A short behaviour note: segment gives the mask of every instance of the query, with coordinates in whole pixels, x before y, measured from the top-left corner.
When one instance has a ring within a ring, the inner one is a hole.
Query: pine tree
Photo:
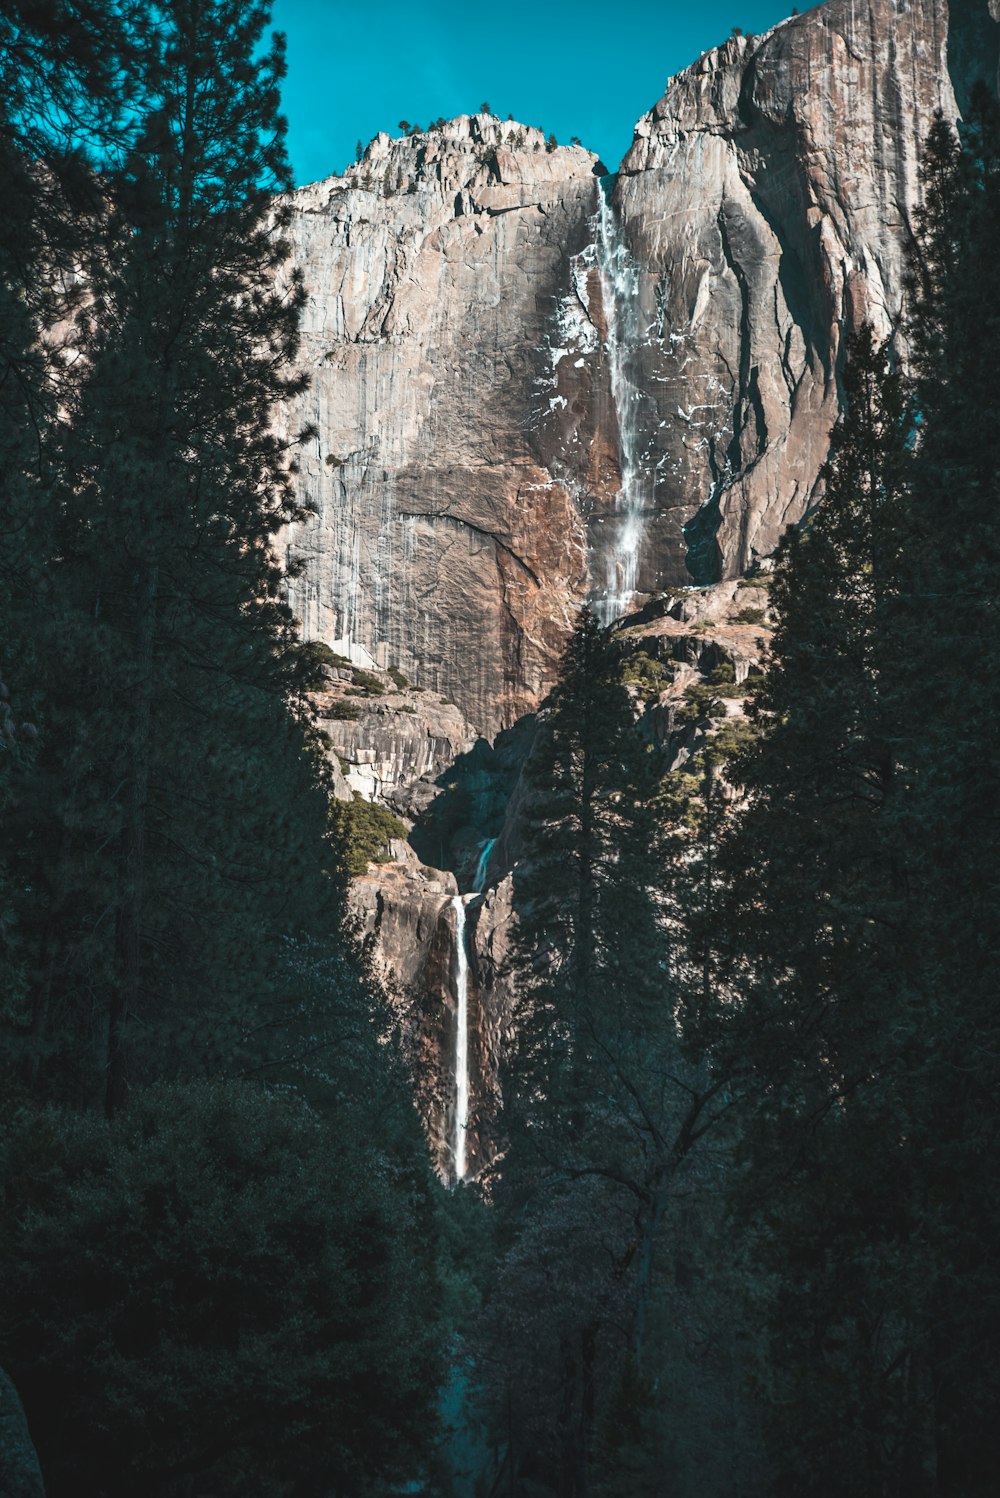
[[[0,884],[13,903],[15,998],[0,1014],[24,1086],[2,1150],[5,1199],[28,1201],[33,1166],[6,1148],[17,1137],[45,1155],[48,1190],[3,1224],[0,1356],[26,1388],[54,1492],[79,1488],[81,1470],[110,1491],[170,1492],[202,1476],[220,1491],[247,1491],[263,1464],[273,1488],[383,1493],[424,1468],[435,1431],[437,1305],[433,1189],[422,1143],[376,989],[343,927],[343,859],[329,831],[328,794],[305,696],[308,674],[285,603],[273,535],[293,513],[289,451],[274,427],[275,402],[293,392],[300,284],[286,269],[284,188],[290,185],[276,100],[282,48],[261,49],[266,9],[225,0],[173,0],[157,8],[127,7],[134,76],[122,136],[104,139],[81,178],[98,201],[94,232],[78,239],[86,291],[72,330],[78,376],[51,393],[41,337],[51,304],[38,302],[18,345],[37,360],[46,421],[35,442],[43,467],[18,458],[32,528],[18,585],[2,597],[16,727],[30,714],[38,737],[1,761]],[[254,1323],[254,1273],[238,1273],[238,1233],[220,1270],[180,1277],[138,1306],[140,1356],[121,1281],[161,1286],[164,1257],[215,1262],[219,1230],[275,1154],[300,1166],[291,1221],[272,1192],[255,1224],[255,1263],[269,1283],[298,1269],[284,1312],[264,1294]],[[183,1366],[196,1364],[287,1411],[284,1435],[213,1403]],[[71,1289],[78,1281],[79,1233],[94,1240],[104,1331],[97,1349]],[[341,1330],[333,1358],[311,1346],[320,1299]],[[289,1147],[253,1121],[298,1110],[305,1122]],[[184,1170],[185,1124],[212,1168]],[[319,1298],[303,1254],[334,1272]],[[225,1139],[248,1129],[227,1176]],[[146,1172],[152,1139],[166,1143],[161,1164]],[[42,1357],[26,1326],[50,1325]],[[35,265],[50,265],[46,219]],[[183,1299],[196,1280],[199,1311]]]
[[[623,683],[623,647],[585,611],[564,656],[559,682],[546,706],[524,777],[523,858],[515,873],[514,897],[519,926],[513,979],[519,998],[516,1043],[502,1078],[509,1141],[497,1184],[507,1248],[491,1313],[491,1342],[507,1342],[502,1361],[509,1384],[494,1395],[505,1408],[509,1459],[519,1472],[560,1492],[583,1492],[616,1457],[604,1404],[621,1385],[641,1383],[650,1396],[662,1364],[650,1326],[665,1225],[681,1171],[711,1119],[718,1087],[684,1056],[676,1024],[679,981],[663,838],[656,806],[659,758],[640,730],[633,695]],[[632,1492],[656,1492],[658,1446],[630,1457]],[[511,1330],[529,1316],[536,1329],[532,1367],[525,1368]]]
[[[91,155],[111,153],[127,133],[126,115],[141,100],[127,29],[113,0],[71,1],[58,9],[12,3],[0,16],[0,189],[5,207],[0,228],[0,668],[7,721],[0,743],[0,837],[15,824],[36,755],[33,744],[43,691],[37,624],[47,605],[47,571],[54,547],[51,490],[62,415],[79,382],[78,327],[83,268],[102,239],[107,209],[96,187]],[[20,882],[0,852],[0,886],[4,891],[4,940],[0,968],[11,1059],[23,1061],[22,1043],[33,1024],[27,986],[31,968],[30,941],[18,918]]]
[[[112,1113],[125,1103],[132,1018],[137,1016],[159,1070],[184,1053],[210,1068],[246,1064],[233,1045],[276,1020],[265,1008],[285,982],[277,963],[284,934],[337,925],[335,860],[324,840],[325,808],[302,714],[290,616],[279,598],[283,579],[270,551],[272,534],[292,514],[287,455],[272,426],[273,404],[296,387],[287,370],[295,349],[300,292],[296,277],[282,284],[284,210],[273,195],[289,181],[276,114],[281,49],[253,58],[266,16],[260,8],[176,4],[141,33],[145,74],[156,94],[128,156],[101,179],[114,213],[101,252],[90,265],[86,339],[88,365],[58,452],[53,552],[41,643],[49,690],[34,788],[22,800],[25,856],[16,864],[33,913],[41,958],[32,1025],[39,1045],[76,1009],[82,1033],[61,1032],[79,1056],[96,994],[106,1003],[107,1107]]]
[[[436,1273],[427,1253],[431,1205],[425,1181],[396,1158],[397,1176],[384,1170],[385,1132],[346,1148],[341,1119],[309,1107],[296,1092],[215,1081],[146,1089],[114,1120],[51,1108],[0,1122],[0,1171],[8,1211],[0,1241],[0,1340],[4,1361],[22,1392],[51,1498],[82,1492],[173,1496],[191,1486],[223,1495],[336,1491],[380,1498],[421,1473],[435,1431],[432,1395],[439,1377],[436,1330],[425,1304],[438,1296]]]
[[[754,708],[760,735],[734,763],[745,805],[719,850],[717,966],[730,1002],[702,1008],[697,1021],[718,1067],[749,1099],[743,1151],[750,1168],[736,1194],[764,1316],[768,1419],[780,1492],[884,1494],[913,1464],[914,1358],[919,1350],[913,1289],[921,1261],[910,1250],[912,1157],[901,1137],[900,1087],[908,1001],[905,877],[895,821],[900,792],[898,554],[907,498],[909,419],[903,383],[867,328],[848,344],[844,383],[846,411],[832,438],[823,503],[801,528],[786,535],[778,552],[770,593],[776,623],[770,668]]]
[[[911,1105],[906,1124],[921,1163],[915,1193],[931,1266],[925,1291],[928,1378],[933,1389],[936,1493],[977,1497],[991,1489],[997,1461],[996,1412],[1000,1405],[1000,1306],[994,1260],[1000,1225],[988,1164],[1000,1146],[1000,1042],[996,1006],[998,876],[994,848],[1000,817],[1000,775],[995,748],[1000,727],[1000,665],[996,581],[1000,564],[1000,481],[996,458],[1000,427],[995,351],[1000,332],[1000,283],[995,250],[1000,221],[1000,109],[982,88],[978,90],[959,140],[940,118],[932,130],[923,163],[924,199],[913,260],[911,329],[920,417],[901,583],[900,619],[909,647],[900,664],[899,696],[907,777],[899,834],[905,841],[914,912],[909,935],[917,995],[909,1058]]]
[[[587,610],[566,649],[559,682],[550,699],[526,770],[527,802],[525,840],[529,851],[515,878],[521,1014],[511,1117],[519,1119],[542,1151],[563,1162],[579,1151],[582,1162],[592,1144],[587,1110],[599,1111],[602,1154],[608,1150],[608,1107],[620,1108],[623,1127],[641,1126],[631,1111],[619,1069],[644,1019],[656,1011],[662,992],[662,950],[653,892],[656,861],[655,820],[649,807],[655,785],[652,756],[637,731],[633,704],[623,684],[620,652]]]

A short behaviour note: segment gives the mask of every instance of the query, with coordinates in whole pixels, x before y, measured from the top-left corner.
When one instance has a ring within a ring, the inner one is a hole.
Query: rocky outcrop
[[[524,771],[534,743],[535,725],[525,724],[499,740],[495,750],[481,744],[450,770],[439,789],[443,823],[454,831],[442,850],[461,877],[422,865],[408,841],[393,844],[395,863],[374,867],[353,885],[354,906],[364,935],[373,938],[375,959],[394,1003],[434,1164],[444,1180],[453,1180],[455,1128],[456,989],[458,932],[454,902],[461,887],[465,909],[464,936],[468,968],[470,1118],[466,1137],[469,1176],[489,1165],[502,1145],[500,1062],[514,1035],[517,1021],[511,965],[517,926],[517,868],[531,852],[526,830],[537,789]],[[659,752],[663,771],[683,767],[724,720],[742,719],[755,676],[765,659],[770,629],[767,573],[663,596],[620,622],[616,632],[641,729]],[[470,830],[449,811],[450,801],[467,810],[471,801],[496,830],[496,837],[469,845]],[[692,715],[689,689],[725,677],[711,711]],[[503,785],[507,812],[501,821],[492,797]]]
[[[647,586],[675,582],[680,553],[669,556],[671,540],[683,523],[690,571],[700,581],[738,574],[755,558],[771,553],[785,524],[798,519],[815,500],[830,429],[838,413],[838,361],[845,331],[870,318],[884,336],[896,326],[902,298],[905,253],[919,196],[918,156],[936,109],[956,111],[946,65],[947,7],[943,0],[833,0],[758,37],[735,36],[672,81],[663,99],[640,122],[618,179],[615,201],[638,272],[639,321],[648,334],[634,355],[636,382],[649,405],[644,463],[656,476],[644,579]]]
[[[395,848],[399,862],[374,868],[352,886],[352,901],[362,935],[373,939],[376,964],[395,1012],[415,1088],[415,1099],[427,1133],[432,1161],[443,1179],[454,1179],[457,926],[453,900],[459,889],[454,877],[422,866],[405,844]],[[505,933],[509,930],[511,881],[509,875],[499,888],[466,898],[466,951],[469,967],[468,999],[470,1115],[466,1138],[468,1174],[476,1176],[496,1151],[499,1106],[498,1075],[501,1044],[509,1037],[509,997],[504,986]]]
[[[380,134],[353,168],[295,193],[291,243],[308,288],[303,357],[312,381],[288,426],[314,425],[318,434],[302,454],[301,494],[316,516],[292,527],[284,542],[304,568],[290,595],[308,637],[322,639],[360,663],[390,666],[458,704],[471,725],[489,737],[537,705],[549,685],[575,606],[587,596],[621,612],[625,595],[737,575],[815,501],[830,428],[838,412],[838,368],[845,330],[869,316],[884,333],[893,330],[900,310],[905,249],[918,196],[917,157],[935,109],[956,110],[946,66],[946,0],[833,0],[758,37],[735,36],[677,76],[644,119],[615,181],[582,147],[548,148],[540,132],[480,114],[394,141]],[[980,26],[996,29],[983,0],[958,0]]]
[[[471,931],[469,938],[470,962],[475,1003],[469,1018],[473,1021],[470,1123],[474,1141],[474,1161],[477,1172],[491,1164],[502,1145],[500,1074],[502,1057],[508,1052],[514,1037],[514,1000],[508,964],[516,929],[513,874],[507,870],[486,889],[470,911]]]
[[[334,795],[346,801],[356,795],[378,802],[411,819],[418,817],[438,794],[440,774],[474,746],[477,736],[455,705],[434,693],[411,687],[402,675],[349,667],[345,661],[343,666],[326,667],[324,685],[312,694],[318,725],[334,775]]]
[[[491,734],[529,709],[547,687],[575,605],[587,590],[587,534],[579,500],[549,457],[569,435],[559,368],[584,319],[571,285],[571,261],[587,244],[598,191],[596,157],[577,146],[548,150],[542,133],[478,114],[399,141],[377,135],[359,165],[295,194],[291,242],[308,289],[303,348],[311,387],[290,423],[312,422],[320,434],[302,455],[301,493],[317,517],[293,528],[284,539],[305,570],[291,585],[291,602],[307,633],[360,660],[398,668],[417,683],[456,700],[477,728]],[[589,448],[594,487],[613,499],[616,486],[610,411],[588,391],[579,399],[587,420],[573,438]],[[582,390],[590,377],[583,367],[575,375]]]
[[[454,1107],[453,1067],[455,1019],[453,970],[454,940],[449,908],[458,887],[452,875],[423,867],[404,845],[396,848],[399,863],[375,867],[352,884],[352,904],[362,936],[372,939],[375,966],[386,985],[388,1000],[394,1010],[414,1087],[416,1104],[426,1130],[433,1164],[444,1179],[450,1178]]]

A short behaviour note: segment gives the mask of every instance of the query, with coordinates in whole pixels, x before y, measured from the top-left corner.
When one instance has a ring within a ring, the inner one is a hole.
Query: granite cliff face
[[[321,436],[302,454],[302,493],[318,514],[287,536],[290,552],[306,564],[291,601],[306,631],[347,654],[397,667],[419,684],[455,699],[478,728],[492,731],[530,709],[548,685],[575,604],[587,590],[587,538],[578,498],[550,462],[562,338],[556,308],[569,292],[569,262],[586,244],[597,195],[596,158],[580,148],[546,149],[542,133],[477,115],[402,141],[376,136],[358,166],[297,193],[291,240],[309,290],[303,342],[312,385],[294,419],[314,423]],[[611,413],[588,390],[586,443],[596,486],[614,497],[613,438],[595,434]]]
[[[409,1062],[434,1164],[444,1179],[453,1181],[456,1152],[458,926],[454,902],[461,891],[465,911],[463,944],[467,967],[469,1119],[465,1137],[468,1174],[476,1174],[493,1160],[501,1139],[498,1073],[503,1052],[514,1034],[516,1009],[510,965],[518,913],[518,868],[527,852],[526,822],[537,787],[524,771],[535,741],[535,721],[524,720],[490,746],[480,740],[471,745],[452,709],[426,694],[391,689],[386,675],[382,691],[360,699],[342,679],[315,695],[321,719],[346,782],[344,794],[366,792],[415,823],[408,839],[390,843],[391,861],[372,867],[352,885],[352,902],[362,936],[373,939],[373,959],[385,983]],[[664,770],[683,766],[704,742],[704,729],[691,723],[685,691],[725,665],[733,682],[723,702],[728,717],[743,715],[749,677],[763,666],[769,627],[767,575],[663,594],[617,624],[615,634],[624,657],[637,656],[647,669],[630,689],[641,731],[662,754]],[[418,772],[436,753],[441,772]],[[358,718],[336,716],[346,707],[357,708]],[[362,779],[370,773],[378,779],[373,790]],[[358,749],[359,738],[374,745],[371,751]],[[421,859],[438,859],[444,870]]]
[[[363,933],[375,939],[376,961],[393,1006],[415,1089],[416,1102],[426,1129],[433,1164],[443,1179],[454,1180],[456,1125],[456,999],[457,935],[454,900],[459,888],[453,876],[425,868],[409,854],[393,867],[377,869],[355,882],[354,905]],[[512,924],[512,879],[510,873],[480,896],[467,896],[465,945],[468,964],[468,1072],[470,1111],[465,1137],[468,1174],[474,1176],[495,1157],[499,1138],[499,1064],[502,1047],[511,1037],[511,999],[504,967]]]
[[[398,140],[377,136],[357,166],[296,193],[291,239],[309,291],[303,350],[312,385],[289,423],[313,422],[320,434],[303,455],[301,493],[317,514],[285,536],[290,554],[305,564],[291,597],[307,633],[362,661],[396,666],[418,683],[455,700],[471,723],[490,737],[543,697],[575,607],[588,596],[611,618],[636,594],[738,574],[812,503],[838,401],[837,365],[844,332],[867,316],[889,332],[900,310],[904,253],[918,192],[917,153],[937,107],[953,115],[946,0],[833,0],[756,38],[735,36],[671,81],[663,98],[643,120],[615,179],[582,147],[548,149],[540,132],[481,114]],[[996,29],[986,7],[969,4],[978,25]]]
[[[588,599],[607,623],[624,614],[621,643],[662,664],[669,685],[643,708],[645,729],[673,765],[692,752],[676,718],[685,687],[726,663],[736,679],[727,712],[741,713],[739,686],[767,650],[763,573],[738,581],[821,496],[821,471],[837,412],[844,336],[869,318],[883,335],[898,336],[907,246],[919,197],[918,157],[936,109],[953,118],[976,78],[1000,67],[1000,0],[952,0],[951,27],[946,0],[833,0],[758,37],[734,36],[669,82],[614,177],[583,147],[550,147],[540,132],[481,114],[396,140],[380,134],[353,168],[295,194],[290,240],[309,292],[303,346],[311,386],[287,424],[317,429],[301,460],[300,497],[315,514],[285,533],[288,555],[302,566],[290,596],[307,638],[325,641],[342,659],[318,699],[340,795],[377,798],[414,825],[411,841],[354,885],[356,908],[394,993],[436,1165],[446,1179],[454,1167],[456,890],[466,891],[464,949],[468,964],[471,1170],[490,1159],[496,1145],[497,1060],[513,1023],[505,960],[516,922],[514,868],[520,855],[517,768],[531,744],[530,714],[548,690],[577,606]],[[474,871],[484,849],[492,850],[484,891]]]
[[[918,157],[936,108],[954,116],[955,104],[947,69],[947,7],[942,0],[834,0],[757,38],[735,37],[672,81],[662,101],[640,121],[614,195],[628,245],[639,267],[639,320],[648,333],[636,355],[636,381],[650,404],[644,461],[657,475],[651,531],[659,536],[665,516],[677,511],[686,523],[689,568],[698,582],[735,574],[773,549],[785,524],[797,520],[817,497],[817,478],[838,409],[837,363],[843,335],[868,317],[883,336],[892,332],[900,312],[906,248],[919,195]],[[648,547],[649,587],[676,575],[667,559],[669,532]]]

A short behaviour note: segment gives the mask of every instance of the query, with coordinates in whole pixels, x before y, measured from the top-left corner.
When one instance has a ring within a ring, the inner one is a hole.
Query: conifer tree
[[[47,569],[54,549],[52,489],[61,418],[79,378],[77,327],[83,268],[104,234],[105,206],[95,186],[91,155],[111,151],[127,135],[126,112],[141,100],[126,26],[113,0],[70,1],[57,9],[12,2],[0,16],[0,191],[4,205],[0,231],[0,671],[9,722],[0,751],[0,840],[16,821],[34,751],[32,744],[43,690],[37,625],[47,606]],[[29,941],[18,920],[19,881],[0,850],[0,885],[6,892],[0,973],[13,1054],[32,1023],[23,980],[30,970]],[[19,977],[4,963],[17,952]]]
[[[676,1024],[678,990],[663,840],[656,805],[658,759],[639,729],[634,701],[623,683],[623,648],[586,610],[566,650],[558,683],[545,709],[524,778],[523,860],[516,871],[517,957],[513,974],[519,1005],[516,1046],[506,1063],[503,1083],[508,1145],[497,1184],[507,1248],[490,1316],[492,1341],[506,1341],[507,1392],[509,1459],[518,1471],[560,1493],[586,1492],[616,1446],[608,1422],[616,1391],[641,1386],[647,1399],[659,1376],[659,1352],[649,1332],[661,1234],[680,1172],[711,1120],[718,1087],[683,1055]],[[629,1479],[635,1496],[656,1491],[659,1448],[655,1441],[643,1456],[634,1453]],[[509,1329],[530,1313],[537,1328],[533,1366],[526,1368]]]
[[[51,1498],[86,1492],[173,1498],[192,1487],[222,1495],[340,1492],[382,1498],[422,1473],[435,1432],[431,1396],[439,1376],[435,1325],[426,1305],[437,1296],[436,1275],[426,1260],[428,1198],[426,1183],[397,1157],[398,1176],[384,1169],[385,1136],[345,1148],[342,1117],[312,1109],[294,1091],[215,1081],[138,1090],[129,1111],[112,1120],[51,1108],[0,1122],[0,1176],[8,1209],[0,1238],[0,1344],[5,1365],[20,1387]]]
[[[996,582],[1000,564],[1000,399],[995,374],[1000,322],[1000,276],[995,252],[1000,221],[1000,109],[980,86],[958,138],[940,118],[931,132],[923,162],[924,197],[911,274],[912,328],[919,421],[906,543],[902,555],[900,617],[908,647],[898,673],[907,797],[899,817],[914,910],[908,939],[916,997],[909,1041],[910,1104],[906,1126],[921,1165],[914,1191],[930,1265],[925,1292],[927,1378],[933,1390],[936,1492],[981,1498],[996,1478],[996,1412],[1000,1405],[1000,1304],[994,1258],[1000,1219],[987,1163],[1000,1149],[1000,1035],[996,1005],[998,875],[994,848],[1000,819],[1000,770],[995,749],[1000,725],[1000,658]]]
[[[659,942],[652,900],[653,822],[646,805],[653,787],[650,765],[621,676],[620,652],[589,611],[584,611],[564,655],[559,681],[545,709],[525,773],[524,857],[514,876],[518,932],[514,980],[518,997],[517,1047],[504,1068],[503,1093],[509,1148],[502,1167],[502,1208],[511,1238],[494,1303],[493,1334],[509,1342],[508,1318],[547,1281],[548,1293],[530,1373],[514,1352],[506,1375],[518,1388],[509,1394],[508,1458],[524,1476],[567,1492],[583,1491],[594,1433],[595,1393],[606,1367],[608,1330],[621,1316],[620,1288],[610,1266],[625,1259],[630,1216],[640,1205],[618,1183],[639,1145],[642,1099],[629,1093],[636,1036],[660,993]]]
[[[294,274],[282,281],[284,209],[273,195],[289,181],[276,109],[281,48],[254,56],[266,17],[262,8],[178,2],[149,15],[137,39],[153,99],[122,165],[108,164],[101,181],[112,215],[101,250],[89,266],[85,378],[70,408],[58,454],[48,603],[40,628],[49,692],[34,790],[21,804],[33,837],[19,868],[42,953],[32,1025],[42,1052],[53,1008],[79,1022],[71,1046],[80,1056],[97,994],[107,1006],[104,1045],[109,1113],[125,1104],[128,1050],[142,1033],[158,1065],[241,1066],[240,1037],[265,1034],[277,1017],[253,1011],[281,990],[280,941],[297,930],[336,928],[336,877],[305,719],[294,710],[299,674],[270,538],[292,512],[286,452],[272,425],[274,403],[296,386],[287,370],[295,349],[300,290]]]
[[[769,1420],[779,1491],[883,1494],[908,1466],[915,1391],[910,1371],[917,1338],[911,1289],[918,1264],[909,1250],[911,1153],[900,1141],[899,1091],[907,1007],[904,874],[896,830],[900,741],[896,693],[899,534],[907,495],[909,422],[904,386],[866,328],[849,343],[844,380],[846,411],[832,437],[823,504],[779,549],[770,594],[776,619],[770,668],[754,707],[760,735],[734,763],[746,804],[720,847],[721,894],[716,958],[731,1001],[701,1011],[697,1023],[730,1087],[742,1081],[751,1108],[742,1147],[752,1167],[736,1197],[763,1295]]]
[[[95,223],[65,253],[86,287],[71,330],[76,376],[55,386],[44,332],[59,297],[31,303],[5,258],[6,311],[29,308],[3,353],[24,351],[43,418],[17,453],[20,514],[33,517],[17,587],[3,594],[4,683],[9,649],[16,754],[0,745],[0,886],[12,903],[14,1002],[4,992],[5,1066],[20,1061],[20,1094],[5,1089],[0,1145],[4,1199],[19,1203],[0,1231],[0,1357],[23,1387],[51,1490],[173,1493],[204,1481],[216,1492],[338,1490],[382,1495],[425,1468],[435,1431],[437,1305],[433,1192],[426,1155],[376,990],[343,926],[343,859],[329,834],[328,793],[304,693],[308,674],[285,603],[273,535],[293,513],[289,451],[274,427],[275,402],[291,393],[301,285],[286,269],[284,189],[290,184],[276,99],[282,47],[261,48],[267,9],[226,0],[169,0],[153,7],[80,6],[90,16],[120,16],[134,79],[114,133],[86,139],[94,158],[80,171]],[[26,171],[23,196],[37,210],[32,269],[44,276],[65,248],[38,196],[48,182]],[[260,1197],[252,1243],[222,1236],[268,1175],[277,1189]],[[94,1275],[82,1286],[78,1235],[92,1243]],[[280,1174],[295,1173],[291,1216],[281,1204]],[[121,1296],[127,1280],[150,1288],[150,1298]],[[24,400],[2,435],[24,432]],[[187,1168],[185,1145],[207,1163]],[[19,733],[30,711],[37,739]]]
[[[648,805],[655,784],[651,757],[637,730],[633,706],[621,679],[621,653],[587,610],[571,639],[526,772],[528,795],[526,839],[530,852],[515,880],[523,1021],[519,1028],[516,1109],[526,1108],[533,1137],[553,1142],[556,1159],[587,1145],[587,1110],[619,1091],[610,1085],[624,1045],[659,999],[661,946],[652,892],[656,856],[654,819]],[[545,1102],[535,1113],[530,1097],[543,1094]]]

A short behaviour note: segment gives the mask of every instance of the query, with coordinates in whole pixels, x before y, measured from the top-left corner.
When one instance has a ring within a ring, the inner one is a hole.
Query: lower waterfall
[[[456,1092],[455,1121],[454,1165],[456,1182],[463,1180],[466,1173],[466,1137],[469,1113],[468,1038],[468,962],[465,941],[465,909],[463,896],[459,894],[451,898],[456,918],[455,942],[456,946],[456,1013],[457,1019],[455,1061],[455,1088]]]
[[[460,894],[453,897],[451,902],[455,913],[455,990],[456,1012],[455,1079],[455,1128],[453,1154],[456,1184],[464,1179],[467,1172],[467,1157],[466,1140],[469,1118],[468,1007],[468,955],[466,945],[466,924],[465,897]],[[485,884],[488,863],[497,839],[492,839],[483,844],[478,861],[472,891],[473,896],[481,894]]]

